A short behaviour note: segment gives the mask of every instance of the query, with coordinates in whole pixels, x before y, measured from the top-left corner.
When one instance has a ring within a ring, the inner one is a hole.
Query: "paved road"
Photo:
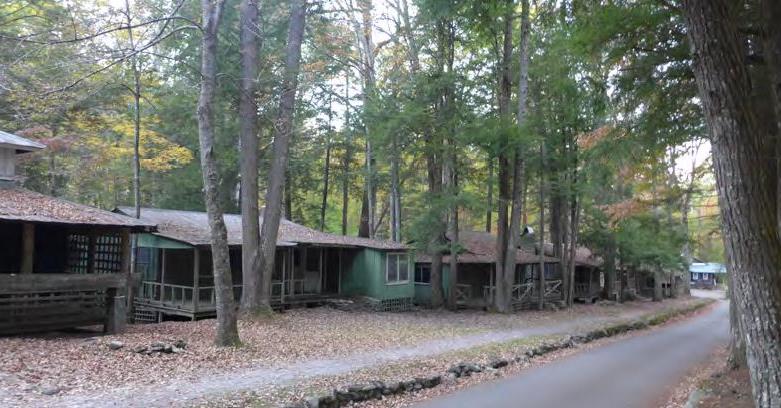
[[[497,407],[553,408],[565,407],[624,408],[648,408],[657,406],[669,388],[680,381],[688,369],[704,361],[715,347],[728,342],[728,304],[722,301],[713,309],[703,315],[637,336],[588,351],[501,380],[485,383],[417,405],[418,408],[480,407],[484,408]]]

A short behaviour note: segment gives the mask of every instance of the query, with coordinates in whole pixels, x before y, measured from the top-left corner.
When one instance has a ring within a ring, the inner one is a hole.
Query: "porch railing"
[[[456,302],[467,302],[472,296],[472,286],[467,284],[456,284]]]
[[[291,279],[293,280],[279,281],[272,281],[272,300],[277,301],[281,301],[284,293],[285,297],[289,296],[293,296],[300,295],[304,294],[304,279]]]
[[[585,296],[590,294],[590,285],[587,283],[576,283],[574,288],[574,292],[576,296]]]
[[[169,284],[147,281],[143,281],[138,296],[140,300],[145,300],[149,302],[160,304],[167,307],[183,308],[195,310],[197,308],[210,308],[216,306],[216,292],[214,286],[208,286],[195,288],[191,286]],[[242,285],[233,285],[234,297],[240,297],[242,288]]]
[[[529,282],[529,283],[520,284],[516,284],[512,286],[511,293],[513,303],[528,301],[531,296],[533,292],[534,287],[533,283]],[[494,294],[495,286],[487,286],[487,285],[483,287],[483,297],[486,302],[490,302]]]

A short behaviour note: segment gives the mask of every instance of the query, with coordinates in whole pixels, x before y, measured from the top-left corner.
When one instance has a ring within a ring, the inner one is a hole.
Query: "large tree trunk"
[[[230,346],[239,344],[237,324],[237,314],[234,299],[226,229],[223,218],[223,212],[220,204],[218,188],[219,180],[217,161],[214,150],[213,107],[217,68],[216,58],[218,41],[218,30],[224,5],[224,1],[202,0],[202,36],[201,87],[197,111],[201,164],[204,187],[204,197],[207,210],[210,230],[216,303],[217,323],[216,344],[222,346]]]
[[[538,300],[538,309],[543,311],[544,307],[545,277],[545,261],[544,263],[545,255],[544,229],[545,225],[545,166],[546,160],[545,149],[545,141],[542,141],[540,147],[540,161],[539,200],[539,235],[538,239],[539,251],[539,264],[538,289],[539,293]]]
[[[363,107],[365,115],[369,112],[374,98],[375,86],[375,54],[373,36],[372,0],[359,0],[362,20],[361,31],[359,36],[362,49],[362,58],[363,90]],[[365,160],[366,174],[359,232],[359,236],[374,238],[376,191],[374,180],[374,158],[373,149],[370,137],[369,121],[364,118],[365,144]]]
[[[777,181],[766,166],[759,165],[756,159],[767,153],[761,149],[769,135],[764,134],[756,116],[756,108],[750,94],[751,85],[731,4],[725,0],[686,0],[683,6],[694,56],[694,70],[712,143],[713,158],[721,211],[724,241],[729,270],[733,274],[743,334],[746,340],[748,366],[750,370],[755,405],[760,408],[781,406],[781,299],[781,241],[778,234],[775,191]]]
[[[507,312],[512,311],[513,301],[512,297],[513,287],[515,283],[516,257],[517,249],[521,231],[523,195],[525,172],[524,149],[519,145],[514,147],[514,153],[511,216],[509,225],[503,270],[504,270],[504,292],[503,297],[504,303],[499,311]],[[518,127],[522,128],[525,124],[527,108],[528,86],[529,54],[529,0],[522,0],[520,40],[519,53],[519,63],[518,106],[516,118]]]
[[[505,271],[505,262],[507,255],[509,216],[508,209],[511,199],[511,191],[510,182],[511,172],[510,163],[507,152],[503,148],[498,157],[498,179],[499,195],[498,199],[496,252],[497,256],[495,262],[496,273],[494,306],[497,311],[504,313],[508,312],[509,299],[506,298],[511,289],[507,288],[508,274],[512,275],[514,271]],[[512,42],[513,14],[512,0],[506,0],[506,12],[503,18],[503,44],[500,64],[501,74],[499,80],[498,105],[500,117],[508,122],[511,120],[510,102],[512,89],[511,68],[511,63],[513,46]]]
[[[392,143],[391,173],[390,210],[390,224],[391,240],[397,242],[401,242],[401,202],[400,171],[400,154],[397,137],[394,133]]]
[[[257,106],[255,100],[257,88],[259,35],[258,28],[259,21],[257,0],[242,0],[240,7],[240,47],[241,77],[239,106],[240,124],[240,147],[241,191],[240,199],[242,222],[242,278],[243,288],[241,300],[241,309],[246,313],[251,313],[260,308],[260,286],[259,243],[258,172],[258,150],[259,144],[257,130]]]
[[[276,247],[281,214],[282,195],[285,187],[285,175],[288,163],[289,145],[292,133],[294,112],[301,54],[301,49],[304,33],[306,6],[305,0],[292,0],[287,41],[285,68],[276,123],[274,128],[273,155],[267,186],[266,201],[260,238],[260,260],[263,276],[262,282],[261,303],[265,308],[270,308],[271,284],[274,267]]]
[[[762,0],[763,9],[765,33],[764,50],[766,57],[771,84],[769,88],[775,113],[775,136],[769,144],[775,156],[774,163],[769,163],[770,167],[775,165],[776,177],[775,193],[777,226],[781,235],[781,177],[778,176],[781,172],[781,23],[781,2],[774,0]]]
[[[494,157],[490,154],[487,160],[488,172],[487,183],[486,214],[486,218],[485,231],[490,233],[492,230],[493,199],[494,179]]]
[[[140,172],[141,172],[140,161],[140,137],[141,115],[140,109],[141,91],[141,79],[140,70],[138,66],[138,58],[134,55],[131,59],[131,68],[133,76],[133,86],[132,90],[134,106],[133,161],[133,191],[134,213],[134,218],[141,218],[141,213]],[[136,51],[136,45],[133,32],[130,5],[129,0],[125,0],[125,8],[128,38],[131,51]],[[134,276],[136,272],[137,262],[138,234],[133,234],[131,238],[130,269],[130,277]],[[134,287],[131,282],[128,282],[126,297],[127,301],[127,309],[129,317],[133,315],[134,301],[134,295],[133,291]]]
[[[735,284],[732,273],[728,272],[729,285],[728,287],[730,306],[729,304],[730,327],[730,338],[728,364],[729,368],[734,369],[738,369],[746,367],[746,347],[744,337],[740,325],[740,312],[738,309],[738,300],[736,296]]]

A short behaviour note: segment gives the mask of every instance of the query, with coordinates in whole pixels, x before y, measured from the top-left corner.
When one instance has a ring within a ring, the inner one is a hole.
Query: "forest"
[[[432,257],[432,282],[440,278],[443,255],[459,253],[459,231],[494,232],[501,253],[519,245],[523,230],[549,243],[566,271],[574,267],[575,248],[585,245],[605,261],[606,286],[615,285],[625,269],[649,269],[660,279],[688,278],[688,265],[696,259],[728,263],[733,278],[735,353],[747,353],[757,407],[778,405],[781,357],[777,346],[781,301],[776,137],[781,116],[781,38],[772,18],[781,14],[775,1],[635,0],[491,1],[385,0],[98,0],[10,0],[0,5],[0,129],[45,143],[48,149],[23,159],[26,188],[109,210],[121,205],[208,211],[213,232],[215,274],[228,263],[227,243],[220,251],[221,213],[242,213],[244,223],[244,284],[256,287],[237,300],[245,311],[268,304],[265,270],[271,270],[280,217],[323,231],[403,242]],[[495,267],[510,285],[515,260],[504,256]],[[217,340],[225,345],[237,341],[234,315]],[[452,305],[439,289],[432,289],[434,306]],[[495,310],[508,311],[500,280]],[[230,274],[224,274],[215,285],[230,288]],[[721,48],[704,39],[715,36],[725,39]],[[227,289],[220,296],[231,306],[233,297]],[[228,305],[217,314],[232,315]]]

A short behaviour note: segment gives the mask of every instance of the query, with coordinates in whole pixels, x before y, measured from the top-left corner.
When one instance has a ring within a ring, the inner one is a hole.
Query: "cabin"
[[[594,255],[591,250],[585,247],[577,247],[575,253],[575,262],[574,281],[573,296],[574,300],[581,301],[585,303],[593,303],[601,297],[604,285],[604,275],[600,268],[603,262],[602,259]]]
[[[459,235],[459,243],[464,250],[457,255],[458,269],[456,298],[459,307],[485,309],[492,305],[495,292],[496,272],[495,266],[497,257],[496,246],[496,236],[486,232],[470,231],[461,231]],[[512,290],[513,308],[520,309],[535,307],[540,297],[539,278],[539,255],[519,248],[516,252],[516,263],[515,280]],[[415,303],[422,305],[430,305],[431,293],[431,259],[429,255],[421,254],[416,257],[414,278],[415,292]],[[557,267],[558,259],[545,255],[544,260],[544,269],[545,285],[544,296],[545,302],[557,302],[562,300],[562,281]],[[449,282],[451,278],[449,269],[450,255],[444,255],[443,260],[443,284],[445,297],[449,295]]]
[[[16,173],[17,157],[45,148],[41,144],[0,130],[0,243],[0,335],[63,329],[84,326],[103,325],[105,332],[114,333],[122,330],[127,319],[127,298],[133,294],[127,291],[133,278],[130,274],[131,233],[154,232],[154,225],[105,211],[27,190],[19,185],[23,178]]]
[[[701,289],[713,289],[725,281],[727,272],[726,268],[723,264],[717,263],[694,262],[690,265],[689,270],[691,287]]]
[[[410,309],[414,293],[411,276],[412,266],[407,246],[395,242],[338,235],[315,230],[282,218],[280,223],[274,272],[272,278],[272,307],[281,308],[318,304],[334,298],[349,297],[364,297],[379,310],[398,311]],[[158,225],[157,232],[139,234],[136,267],[142,278],[135,301],[135,317],[137,321],[157,321],[175,316],[192,320],[216,316],[216,303],[212,268],[210,232],[206,212],[142,208],[140,220]],[[241,216],[237,214],[224,214],[226,227],[235,297],[240,298],[242,290],[241,233]],[[127,215],[134,214],[133,208],[121,207],[114,211]]]

